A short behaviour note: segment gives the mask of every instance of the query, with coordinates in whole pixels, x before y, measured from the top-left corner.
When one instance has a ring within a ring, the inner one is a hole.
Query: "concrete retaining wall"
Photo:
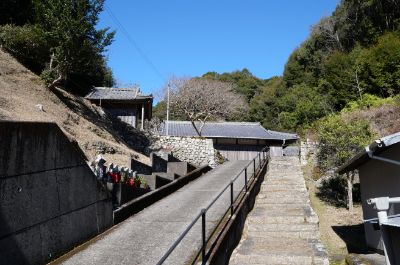
[[[55,123],[15,122],[0,122],[0,187],[0,264],[43,264],[50,259],[95,236],[112,226],[112,205],[111,196],[90,169],[80,153]]]
[[[129,168],[132,169],[138,173],[136,174],[140,174],[151,175],[152,173],[152,167],[138,161],[134,159],[129,159]]]
[[[168,160],[165,160],[165,159],[158,156],[153,153],[150,156],[150,157],[152,164],[152,172],[167,172],[167,168]]]
[[[130,185],[123,183],[106,183],[108,191],[110,192],[113,198],[113,203],[119,205],[125,204],[127,202],[131,200],[139,197],[146,193],[150,192],[150,190],[135,186]]]

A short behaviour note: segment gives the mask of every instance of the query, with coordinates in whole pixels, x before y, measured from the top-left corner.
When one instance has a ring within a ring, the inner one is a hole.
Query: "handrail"
[[[202,261],[204,264],[206,257],[206,247],[209,242],[224,219],[224,218],[231,210],[231,215],[228,217],[231,218],[234,216],[234,204],[245,189],[247,193],[248,183],[253,180],[258,169],[262,166],[261,161],[267,160],[268,156],[266,154],[270,148],[267,146],[260,151],[254,159],[250,161],[248,165],[243,168],[234,179],[232,179],[226,187],[222,189],[222,190],[207,207],[201,210],[199,214],[192,222],[183,233],[177,240],[160,260],[156,265],[161,265],[168,257],[173,251],[194,225],[202,216],[202,240],[203,244],[195,257],[192,264],[196,261],[200,254],[202,254]],[[211,233],[207,240],[205,234],[206,213],[210,208],[222,195],[230,186],[231,190],[231,194],[230,199],[231,199],[231,203],[227,210],[216,226]],[[238,194],[236,198],[233,200],[233,184],[244,171],[245,173],[245,184]],[[254,171],[252,175],[248,181],[247,178],[247,169],[252,163]],[[259,160],[259,164],[256,169],[256,162],[257,156]],[[263,154],[263,158],[261,160],[261,153]]]

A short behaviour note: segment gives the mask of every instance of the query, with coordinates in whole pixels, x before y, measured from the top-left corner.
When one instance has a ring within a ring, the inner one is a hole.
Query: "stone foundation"
[[[213,168],[219,165],[219,161],[211,139],[204,139],[192,137],[175,136],[157,135],[158,140],[154,142],[151,148],[157,150],[162,148],[166,149],[170,149],[175,157],[182,161],[188,162],[190,164],[196,167],[202,167],[207,165]],[[158,155],[162,155],[157,152],[154,152]]]

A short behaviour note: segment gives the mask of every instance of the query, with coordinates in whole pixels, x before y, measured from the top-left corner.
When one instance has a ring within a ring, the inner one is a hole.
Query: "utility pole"
[[[168,128],[169,130],[169,123],[168,125],[169,119],[169,100],[170,86],[170,82],[168,82],[167,85],[168,88],[167,92],[168,90],[167,95],[167,114],[166,129],[166,135],[169,135]]]

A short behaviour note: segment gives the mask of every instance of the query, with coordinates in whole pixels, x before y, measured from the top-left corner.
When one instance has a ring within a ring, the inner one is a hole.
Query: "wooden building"
[[[153,98],[152,94],[142,94],[139,88],[117,88],[99,87],[95,87],[84,97],[92,102],[92,103],[102,107],[125,122],[136,128],[140,125],[142,129],[144,125],[144,120],[150,120],[152,117],[152,110]]]
[[[364,224],[366,241],[368,248],[373,251],[383,254],[384,246],[381,233],[381,229],[377,229],[376,223],[378,215],[377,211],[374,206],[369,204],[367,200],[373,198],[387,197],[391,198],[400,196],[400,133],[396,133],[376,140],[352,158],[338,169],[337,168],[336,173],[343,174],[358,169],[359,176]],[[389,221],[386,228],[392,236],[392,247],[398,246],[394,249],[397,263],[391,264],[400,264],[400,228],[399,224],[392,225]],[[387,212],[389,216],[389,220],[400,222],[400,203],[391,203]]]
[[[230,160],[251,160],[266,146],[270,146],[270,156],[282,156],[285,147],[297,141],[300,138],[295,134],[284,133],[267,130],[262,127],[260,123],[242,122],[206,122],[201,133],[203,137],[213,140],[214,148],[219,150],[223,156]],[[181,136],[198,136],[190,121],[168,121],[168,135]],[[160,134],[167,135],[167,123],[165,122],[161,125]],[[196,122],[196,126],[200,128],[200,122]]]

